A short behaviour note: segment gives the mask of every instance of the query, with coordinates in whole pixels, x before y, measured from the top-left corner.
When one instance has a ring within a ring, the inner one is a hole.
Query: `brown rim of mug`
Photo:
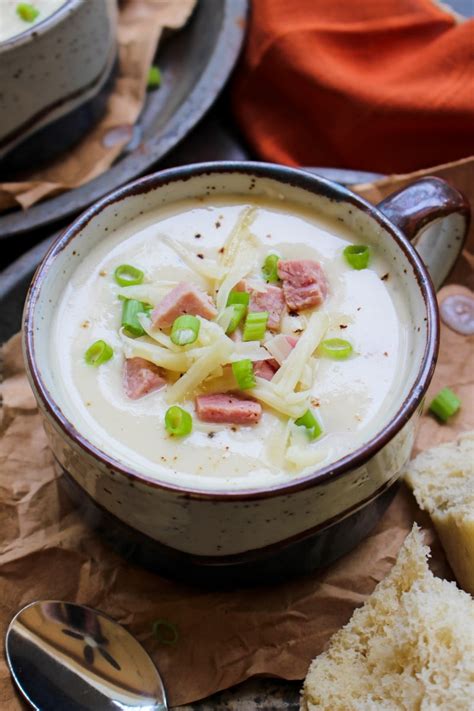
[[[89,208],[64,230],[49,250],[35,273],[26,298],[23,318],[24,350],[31,382],[47,413],[58,427],[85,452],[108,468],[130,480],[136,480],[147,486],[179,494],[184,498],[217,501],[244,501],[270,498],[298,492],[343,475],[347,472],[362,466],[387,444],[410,419],[421,402],[433,375],[439,347],[439,319],[435,292],[429,273],[415,249],[406,238],[377,208],[342,186],[301,170],[267,163],[226,161],[190,165],[164,170],[137,180],[113,192]],[[368,214],[388,232],[411,264],[426,307],[426,344],[420,369],[412,387],[396,413],[380,432],[368,442],[348,455],[294,482],[278,484],[272,487],[226,491],[218,490],[198,490],[162,482],[130,468],[100,450],[83,436],[65,416],[44,384],[36,363],[33,338],[33,317],[43,277],[56,257],[81,231],[86,225],[106,207],[137,194],[143,194],[173,182],[186,181],[198,176],[236,172],[254,178],[268,178],[300,188],[338,202],[348,202]]]

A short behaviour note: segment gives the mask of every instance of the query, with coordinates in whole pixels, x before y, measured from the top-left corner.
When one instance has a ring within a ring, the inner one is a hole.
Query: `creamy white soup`
[[[91,442],[124,464],[160,480],[198,489],[232,489],[270,486],[291,481],[343,457],[371,438],[392,416],[400,399],[407,356],[410,320],[401,287],[377,248],[360,244],[344,225],[295,208],[291,215],[274,201],[209,200],[177,203],[136,218],[103,239],[78,265],[60,300],[51,332],[51,367],[66,415]]]
[[[53,14],[60,7],[65,4],[65,0],[34,0],[28,3],[20,2],[17,0],[0,0],[0,42],[9,39],[26,31]]]

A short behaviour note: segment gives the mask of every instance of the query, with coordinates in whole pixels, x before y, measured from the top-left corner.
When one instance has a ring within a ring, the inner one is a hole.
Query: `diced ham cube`
[[[259,377],[263,378],[269,381],[273,378],[273,376],[278,369],[279,365],[277,361],[273,359],[268,360],[262,360],[254,362],[254,374]]]
[[[219,394],[201,395],[197,396],[195,402],[196,410],[198,418],[202,421],[212,423],[219,423],[239,425],[250,425],[258,423],[261,417],[262,411],[261,404],[253,400],[240,398],[233,395],[218,393]]]
[[[315,260],[280,260],[278,263],[278,274],[283,283],[282,285],[285,301],[290,310],[297,311],[320,305],[326,297],[328,292],[328,287],[326,277],[322,268]]]
[[[217,315],[217,311],[210,297],[204,292],[196,286],[190,283],[181,282],[168,294],[164,298],[156,307],[152,313],[152,324],[153,328],[170,327],[176,318],[182,315],[187,314],[198,316],[209,319],[214,319]]]
[[[249,287],[248,289],[250,296],[249,311],[257,312],[268,311],[269,315],[267,325],[268,329],[274,331],[279,330],[282,313],[285,306],[285,299],[281,288],[269,285],[265,287],[265,291],[258,291]]]
[[[138,399],[149,393],[161,388],[165,386],[167,381],[163,376],[160,368],[152,363],[140,357],[133,357],[125,360],[123,372],[123,382],[125,391],[127,396],[132,399]]]

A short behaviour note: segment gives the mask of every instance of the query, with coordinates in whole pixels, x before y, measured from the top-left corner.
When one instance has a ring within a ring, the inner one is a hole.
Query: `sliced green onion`
[[[195,342],[199,334],[200,326],[200,321],[196,316],[190,315],[182,315],[175,319],[174,323],[173,323],[170,335],[171,341],[176,345],[187,345]]]
[[[247,314],[243,332],[243,341],[263,340],[269,315],[267,311],[263,312],[251,312]]]
[[[87,364],[96,367],[110,360],[113,356],[113,348],[103,340],[96,340],[87,350],[84,357]]]
[[[145,332],[138,318],[138,313],[147,313],[148,306],[142,302],[132,299],[127,299],[123,301],[121,325],[130,337],[138,337],[144,335]]]
[[[318,438],[323,432],[322,428],[320,424],[310,409],[308,409],[301,417],[295,420],[296,425],[305,427],[307,431],[308,436],[310,440],[314,440]]]
[[[243,304],[232,304],[229,308],[233,308],[233,314],[230,322],[227,328],[226,333],[231,334],[236,330],[240,323],[243,319],[245,315],[247,307]]]
[[[451,389],[446,387],[439,391],[429,406],[429,410],[435,414],[439,419],[445,422],[461,408],[461,401]]]
[[[262,273],[264,278],[267,283],[275,283],[279,282],[278,269],[278,263],[280,258],[276,254],[271,254],[266,257],[262,269]]]
[[[27,3],[19,3],[16,8],[16,11],[19,17],[24,21],[32,23],[38,17],[40,13],[38,9],[31,4]]]
[[[368,267],[370,256],[370,251],[368,246],[364,245],[348,245],[343,251],[344,256],[349,265],[356,270],[361,270]]]
[[[226,305],[228,306],[236,304],[240,304],[248,307],[250,298],[250,293],[243,291],[231,291],[228,297],[227,303]]]
[[[169,645],[171,646],[176,644],[179,638],[178,628],[175,624],[163,619],[157,619],[152,626],[152,633],[157,640],[162,644]]]
[[[318,350],[318,354],[336,360],[343,360],[349,358],[353,351],[351,343],[346,340],[337,338],[323,340],[319,345]]]
[[[144,276],[144,272],[137,268],[127,264],[124,264],[117,267],[114,273],[115,280],[120,286],[124,287],[128,286],[141,284],[143,280]]]
[[[178,406],[175,405],[168,408],[165,414],[165,427],[168,433],[174,436],[184,436],[188,434],[192,431],[192,416],[185,410]]]
[[[255,378],[253,364],[250,359],[243,359],[239,361],[233,362],[231,367],[239,388],[242,390],[246,390],[255,387],[257,383]]]
[[[158,88],[161,84],[162,79],[160,70],[157,65],[152,65],[149,70],[148,74],[147,87],[149,89],[154,89]]]

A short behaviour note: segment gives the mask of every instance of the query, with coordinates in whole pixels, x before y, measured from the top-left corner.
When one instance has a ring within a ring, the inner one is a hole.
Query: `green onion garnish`
[[[113,355],[113,348],[103,340],[98,340],[91,345],[87,350],[84,357],[87,364],[97,367],[111,359]]]
[[[246,390],[256,386],[256,381],[254,373],[253,364],[250,359],[244,359],[232,363],[232,370],[238,386],[241,390]]]
[[[248,307],[250,298],[250,293],[243,291],[231,291],[228,297],[227,303],[226,305],[228,306],[236,304],[240,304]]]
[[[243,332],[243,341],[263,340],[269,315],[267,311],[262,312],[251,312],[247,314]]]
[[[174,436],[184,436],[188,434],[192,431],[192,416],[185,410],[178,406],[174,405],[167,410],[165,414],[165,427],[168,433]]]
[[[117,267],[114,273],[115,280],[120,286],[124,287],[128,286],[141,284],[143,280],[144,276],[144,272],[137,268],[127,264],[124,264]]]
[[[177,643],[179,636],[177,627],[175,624],[163,619],[157,619],[152,626],[152,633],[161,644],[170,645],[174,645]]]
[[[27,3],[19,3],[16,8],[16,12],[22,20],[32,23],[38,17],[40,13],[38,9],[31,4]]]
[[[310,440],[314,440],[318,438],[323,432],[322,428],[320,424],[310,409],[308,409],[303,416],[295,420],[295,424],[299,426],[303,426],[306,428],[308,436]]]
[[[161,84],[162,79],[160,70],[157,65],[152,65],[149,70],[147,84],[147,89],[154,89],[158,88]]]
[[[230,322],[227,328],[226,333],[231,334],[235,331],[244,317],[246,312],[247,307],[243,304],[233,304],[228,308],[233,308],[233,314]]]
[[[318,347],[318,354],[336,360],[343,360],[349,358],[353,351],[351,343],[346,340],[337,338],[323,340]]]
[[[262,273],[264,278],[267,283],[276,283],[279,281],[278,270],[278,263],[280,258],[276,254],[271,254],[266,257],[262,269]]]
[[[369,263],[370,253],[369,247],[365,245],[348,245],[343,251],[344,256],[349,265],[356,270],[366,269]]]
[[[461,401],[451,389],[446,387],[439,391],[429,406],[429,410],[435,414],[439,419],[445,422],[461,408]]]
[[[175,319],[174,323],[173,323],[170,335],[171,341],[176,345],[187,345],[195,342],[199,334],[200,326],[200,321],[196,316],[190,315],[182,315]]]
[[[138,313],[147,313],[149,309],[147,305],[139,301],[132,299],[123,300],[122,317],[121,324],[129,336],[136,337],[143,336],[145,332],[138,318]]]

